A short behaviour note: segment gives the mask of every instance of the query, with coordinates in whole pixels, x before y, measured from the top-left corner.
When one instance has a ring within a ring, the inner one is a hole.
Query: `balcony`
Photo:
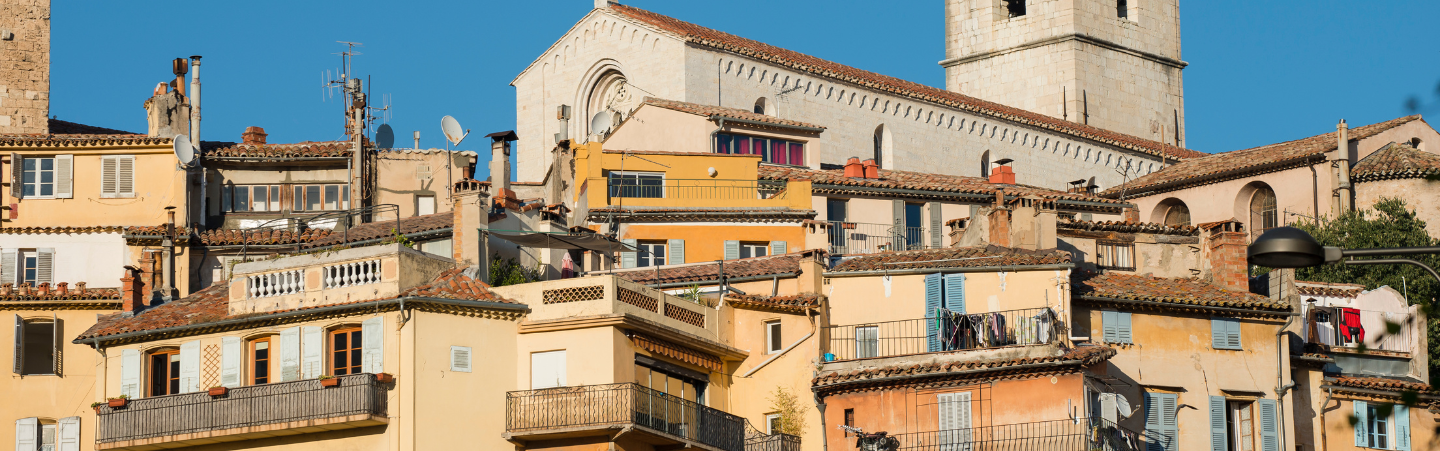
[[[1360,327],[1356,329],[1340,325],[1338,319],[1333,318],[1330,322],[1311,321],[1309,330],[1310,342],[1354,352],[1376,352],[1381,355],[1411,354],[1418,344],[1414,334],[1415,325],[1411,320],[1411,313],[1367,310],[1358,310]],[[1399,326],[1392,334],[1388,329],[1391,325]]]
[[[675,296],[611,275],[602,275],[496,287],[492,289],[496,294],[529,305],[532,311],[522,326],[522,332],[585,319],[612,318],[618,320],[625,318],[637,319],[641,322],[662,326],[718,344],[720,340],[718,311],[713,307]]]
[[[592,198],[592,206],[608,205],[675,207],[783,207],[806,210],[811,208],[809,183],[778,180],[706,179],[678,179],[655,176],[614,176],[609,178],[591,178],[586,181],[592,186],[605,186],[607,189],[591,191],[606,196],[602,199]]]
[[[898,227],[893,224],[874,224],[838,221],[828,221],[830,226],[828,239],[829,251],[833,254],[864,254],[891,251],[924,249],[939,247],[926,245],[926,229],[922,227]]]
[[[929,353],[1051,344],[1057,341],[1060,327],[1058,316],[1049,308],[1014,310],[988,313],[962,314],[906,320],[826,327],[829,342],[827,362],[900,356]]]
[[[746,438],[745,442],[744,451],[799,451],[801,442],[799,437],[787,434],[776,433],[769,435],[758,435]]]
[[[612,434],[615,430],[628,429],[637,433],[636,438],[657,447],[662,446],[696,447],[714,451],[743,451],[745,447],[743,418],[631,383],[609,384],[508,392],[506,403],[506,439],[518,442],[527,442]]]
[[[119,408],[100,406],[95,450],[112,450],[172,448],[387,424],[387,389],[370,374],[339,376],[339,386],[323,388],[319,379],[232,388],[225,396],[213,397],[204,392],[136,399]]]
[[[993,450],[1038,451],[1145,451],[1148,443],[1147,435],[1126,429],[1104,419],[1081,419],[1061,420],[916,433],[898,434],[881,439],[862,439],[851,436],[849,443],[864,451],[894,450],[899,451],[989,451]]]

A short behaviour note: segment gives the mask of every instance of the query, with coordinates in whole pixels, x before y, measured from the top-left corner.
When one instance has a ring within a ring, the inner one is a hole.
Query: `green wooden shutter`
[[[770,244],[770,255],[779,255],[787,253],[787,241],[771,241]]]
[[[633,268],[637,265],[636,261],[637,252],[621,252],[621,268]],[[638,241],[634,239],[621,239],[622,243],[632,248],[638,249]]]
[[[1111,310],[1104,310],[1102,313],[1102,331],[1103,329],[1102,341],[1106,343],[1115,343],[1118,339],[1118,327],[1119,323],[1118,316],[1118,312]]]
[[[1411,430],[1408,411],[1408,407],[1403,405],[1396,405],[1394,409],[1393,419],[1395,434],[1395,449],[1398,451],[1411,451]]]
[[[1367,424],[1367,413],[1368,411],[1366,402],[1362,401],[1352,401],[1353,414],[1356,419],[1355,428],[1355,440],[1354,445],[1357,447],[1365,447],[1367,443],[1367,434],[1366,430]]]
[[[965,296],[965,274],[961,273],[944,275],[944,299],[943,306],[947,309],[960,314],[966,313]]]
[[[1116,332],[1116,343],[1133,344],[1132,330],[1131,325],[1131,312],[1117,312],[1116,315],[1117,319]]]
[[[925,293],[925,311],[922,317],[926,318],[927,346],[928,352],[937,352],[941,349],[935,317],[938,309],[942,306],[943,292],[942,276],[938,274],[927,274],[924,279]]]
[[[1226,401],[1224,397],[1220,396],[1209,396],[1209,414],[1211,441],[1211,451],[1228,451],[1228,446],[1226,428]]]
[[[1261,451],[1279,451],[1278,411],[1277,400],[1262,399],[1258,401],[1260,426]]]
[[[942,204],[938,202],[931,202],[928,207],[930,234],[930,248],[941,248],[945,247],[943,243],[943,227]]]
[[[906,250],[905,243],[906,245],[905,202],[902,200],[892,200],[893,208],[891,242],[891,250]]]
[[[724,260],[733,260],[740,258],[739,240],[726,240],[724,243]]]
[[[667,259],[666,263],[670,265],[683,264],[685,263],[685,240],[681,239],[670,239],[667,243]]]

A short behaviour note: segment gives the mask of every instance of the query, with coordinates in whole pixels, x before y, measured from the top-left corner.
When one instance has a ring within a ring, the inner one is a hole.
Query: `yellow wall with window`
[[[725,257],[725,241],[729,240],[743,243],[768,244],[777,241],[785,241],[787,253],[804,250],[805,240],[805,228],[799,224],[779,225],[692,225],[684,223],[668,223],[666,224],[634,224],[627,226],[620,238],[644,241],[666,241],[668,247],[668,240],[684,240],[685,263],[696,263],[721,260]],[[670,262],[667,255],[666,265],[675,264]]]

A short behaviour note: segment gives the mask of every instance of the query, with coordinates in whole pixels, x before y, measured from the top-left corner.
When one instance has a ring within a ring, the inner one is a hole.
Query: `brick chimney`
[[[1138,208],[1132,207],[1124,207],[1122,213],[1123,221],[1127,223],[1139,223],[1139,213]]]
[[[1016,176],[1012,167],[1008,166],[1010,159],[1002,159],[997,162],[998,166],[992,169],[989,179],[989,183],[1002,184],[1016,184]]]
[[[850,157],[847,161],[844,167],[844,171],[843,175],[848,178],[865,178],[865,170],[863,165],[858,157]]]
[[[1011,232],[1011,211],[1005,204],[1003,190],[997,190],[995,203],[992,210],[988,213],[989,231],[989,243],[997,246],[1008,247],[1012,247]]]
[[[122,315],[131,316],[140,311],[145,307],[144,300],[146,296],[146,291],[144,282],[140,279],[141,269],[137,267],[128,265],[124,267],[126,276],[121,279],[122,285]]]
[[[1210,265],[1212,284],[1231,291],[1249,291],[1249,284],[1247,254],[1247,237],[1240,222],[1233,220],[1210,224],[1204,232],[1205,241],[1204,248],[1208,253],[1208,261]]]
[[[242,134],[242,144],[261,145],[266,144],[266,137],[268,136],[265,132],[263,128],[255,126],[249,126]]]
[[[874,179],[880,179],[878,165],[874,159],[867,159],[862,162],[865,178]]]

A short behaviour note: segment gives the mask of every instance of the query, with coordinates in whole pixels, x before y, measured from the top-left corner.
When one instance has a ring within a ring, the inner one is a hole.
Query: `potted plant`
[[[340,380],[329,375],[322,375],[318,377],[318,378],[322,386],[327,388],[331,387],[335,387],[339,385]]]
[[[112,398],[108,398],[107,401],[108,406],[112,408],[118,408],[125,407],[128,403],[129,395],[122,395]]]
[[[219,397],[224,396],[228,394],[228,387],[220,386],[213,386],[208,389],[208,394],[212,397]]]
[[[94,411],[98,414],[100,411],[99,407],[103,405],[104,405],[108,404],[104,402],[94,402],[90,405]]]
[[[376,379],[379,383],[386,384],[392,383],[394,380],[394,376],[389,373],[379,373],[375,375]]]

